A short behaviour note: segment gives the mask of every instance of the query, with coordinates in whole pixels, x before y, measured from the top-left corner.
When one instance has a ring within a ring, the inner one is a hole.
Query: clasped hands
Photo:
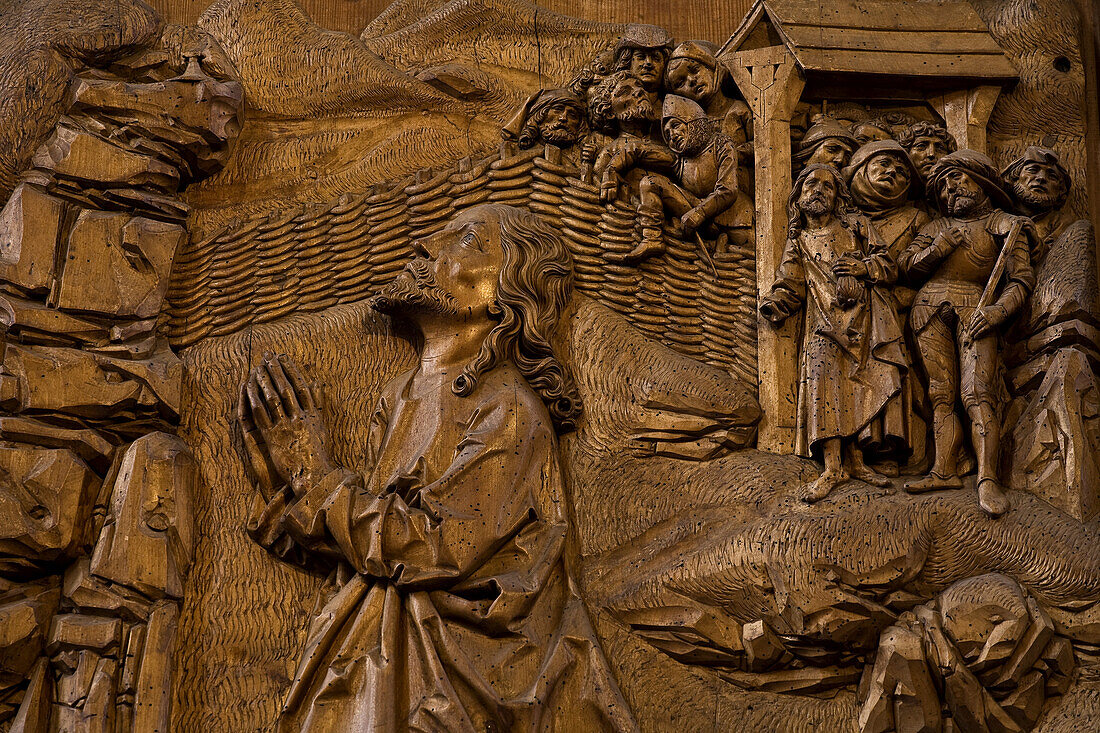
[[[280,480],[290,486],[295,495],[300,495],[336,468],[328,452],[329,432],[320,410],[320,388],[316,383],[308,382],[297,365],[289,357],[266,354],[264,360],[254,368],[242,386],[237,409],[249,462],[255,479],[266,498],[270,499]]]

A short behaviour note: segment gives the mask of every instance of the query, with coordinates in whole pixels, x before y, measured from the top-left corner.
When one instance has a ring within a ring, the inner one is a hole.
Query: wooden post
[[[790,53],[782,45],[735,52],[727,65],[753,113],[754,125],[756,233],[756,271],[758,299],[769,292],[781,259],[786,239],[786,204],[792,187],[790,121],[806,81]],[[763,415],[759,429],[758,448],[773,453],[793,453],[795,444],[798,379],[798,318],[792,318],[778,330],[758,314],[758,375],[759,401]]]
[[[960,148],[967,148],[988,154],[986,134],[988,122],[1001,88],[994,85],[984,85],[965,90],[961,90],[935,96],[929,100],[944,120],[948,130],[955,138]]]

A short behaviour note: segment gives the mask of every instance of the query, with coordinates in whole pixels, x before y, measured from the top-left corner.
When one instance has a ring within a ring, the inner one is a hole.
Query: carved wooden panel
[[[322,0],[14,1],[0,15],[0,686],[0,732],[447,730],[1047,731],[1090,731],[1100,710],[1100,271],[1096,251],[1096,19],[1071,0],[756,1],[404,0],[347,4]]]

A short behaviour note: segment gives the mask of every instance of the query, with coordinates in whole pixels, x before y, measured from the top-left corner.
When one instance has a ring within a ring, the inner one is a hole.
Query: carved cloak
[[[372,418],[364,474],[338,469],[295,500],[280,494],[252,519],[249,530],[260,543],[278,550],[289,537],[298,548],[342,560],[344,580],[315,618],[280,720],[280,731],[508,731],[635,730],[635,724],[615,682],[566,563],[568,527],[563,483],[552,424],[543,403],[512,366],[501,366],[484,375],[475,392],[465,399],[446,392],[433,404],[419,404],[407,394],[411,372],[389,384]]]
[[[866,218],[854,215],[848,223],[835,219],[822,230],[804,230],[796,239],[789,239],[768,302],[778,312],[788,316],[804,305],[805,315],[800,356],[800,382],[798,398],[796,453],[808,457],[820,451],[820,442],[832,438],[846,438],[877,431],[871,421],[881,418],[883,409],[900,391],[907,367],[901,329],[891,297],[882,289],[897,280],[897,265]],[[838,303],[838,282],[831,268],[844,254],[861,260],[867,265],[870,281],[856,304],[846,309]],[[904,443],[904,435],[883,436]]]

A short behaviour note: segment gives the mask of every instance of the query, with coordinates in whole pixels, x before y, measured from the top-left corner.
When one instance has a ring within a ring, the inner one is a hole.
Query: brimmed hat
[[[833,118],[824,118],[809,128],[803,137],[795,158],[799,162],[811,157],[813,151],[826,139],[839,139],[850,145],[854,151],[860,145],[859,141],[848,128]]]
[[[984,154],[970,149],[961,149],[945,156],[937,162],[929,177],[927,189],[934,196],[938,208],[943,212],[943,203],[939,194],[942,179],[952,169],[961,169],[977,182],[990,197],[1002,208],[1011,210],[1013,205],[1011,199],[1003,188],[1002,181],[992,160]]]
[[[672,36],[664,29],[658,26],[643,24],[630,24],[618,40],[615,47],[616,56],[623,48],[664,49],[669,52],[674,45]]]
[[[902,160],[910,172],[910,180],[914,183],[919,180],[920,176],[907,151],[894,139],[869,142],[859,147],[853,155],[848,166],[844,168],[842,172],[845,179],[849,184],[858,170],[875,156],[879,154],[889,154]]]

